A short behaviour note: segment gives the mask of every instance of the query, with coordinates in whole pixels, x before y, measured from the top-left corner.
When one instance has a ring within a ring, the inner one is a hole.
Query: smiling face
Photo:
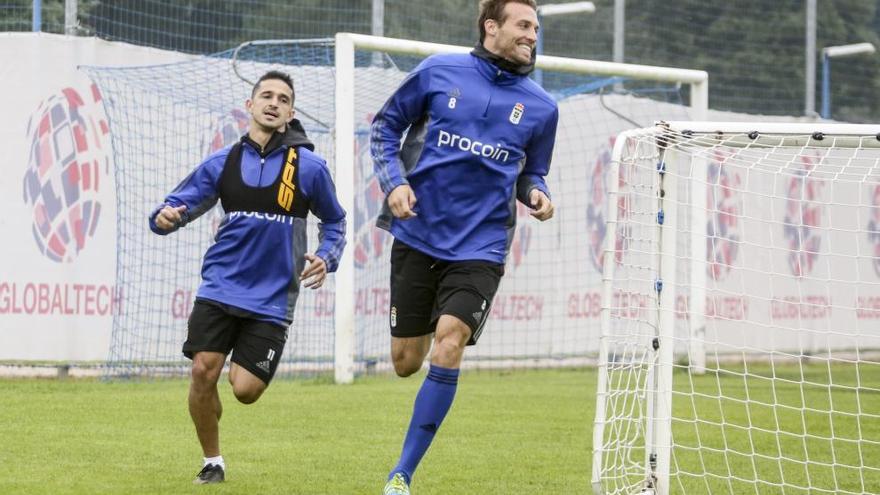
[[[273,132],[282,129],[293,117],[293,93],[291,88],[283,81],[279,79],[267,79],[260,82],[251,99],[246,100],[246,107],[251,116],[251,127],[257,126],[267,132]]]
[[[505,4],[501,21],[489,18],[485,22],[485,32],[484,47],[489,51],[509,61],[519,64],[525,65],[530,63],[532,53],[537,41],[537,34],[539,27],[536,11],[528,5],[514,2]]]

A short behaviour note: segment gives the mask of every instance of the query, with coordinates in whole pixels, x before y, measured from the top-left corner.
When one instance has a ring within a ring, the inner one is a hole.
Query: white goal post
[[[876,493],[880,488],[880,287],[880,125],[693,122],[660,122],[654,127],[623,132],[616,140],[611,160],[605,245],[598,386],[593,437],[592,482],[595,494],[674,493]]]
[[[441,53],[468,53],[473,47],[448,45],[349,33],[337,33],[335,37],[335,137],[335,162],[343,165],[355,162],[354,140],[337,137],[355,135],[355,54],[357,50],[424,56]],[[704,120],[708,105],[708,74],[702,71],[557,57],[540,55],[535,66],[546,71],[551,71],[604,76],[617,76],[629,78],[689,85],[690,93],[691,119]],[[336,273],[335,330],[336,335],[334,372],[336,383],[347,383],[352,382],[355,370],[354,355],[355,329],[355,273],[353,257],[344,255]],[[346,211],[354,211],[354,172],[350,167],[340,166],[336,168],[336,184],[341,204]],[[353,233],[350,227],[346,232],[348,245],[353,246]]]

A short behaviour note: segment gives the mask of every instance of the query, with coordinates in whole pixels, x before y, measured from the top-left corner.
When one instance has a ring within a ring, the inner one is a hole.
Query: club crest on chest
[[[511,112],[509,119],[510,122],[516,125],[518,125],[521,119],[524,112],[524,105],[518,102],[514,106]]]

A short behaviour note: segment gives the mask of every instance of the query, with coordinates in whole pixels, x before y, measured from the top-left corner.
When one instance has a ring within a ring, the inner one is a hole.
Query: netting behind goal
[[[662,493],[856,494],[880,492],[880,182],[880,126],[830,126],[754,124],[673,123],[623,134],[611,171],[620,179],[611,201],[618,206],[609,228],[617,237],[607,246],[606,287],[599,389],[594,437],[593,480],[596,493],[631,494],[647,489]]]
[[[175,64],[129,68],[86,68],[104,95],[111,127],[118,187],[119,223],[117,278],[125,297],[125,307],[115,319],[108,368],[111,374],[151,375],[186,372],[187,364],[179,352],[199,278],[201,259],[223,214],[219,206],[182,230],[161,238],[147,229],[147,215],[178,182],[210,152],[233,143],[246,129],[247,117],[242,106],[255,80],[269,68],[286,71],[294,78],[296,115],[339,181],[340,169],[354,176],[353,201],[347,216],[350,239],[344,255],[353,261],[353,369],[358,373],[389,369],[388,293],[390,236],[373,225],[383,200],[368,151],[371,119],[401,80],[426,54],[356,50],[353,79],[354,134],[340,137],[336,127],[334,45],[328,40],[289,42],[253,42],[229,52]],[[532,219],[521,204],[518,211],[518,226],[501,286],[479,345],[469,350],[466,366],[544,366],[595,362],[599,328],[602,244],[604,232],[606,176],[615,135],[636,123],[648,124],[659,118],[689,118],[689,107],[681,105],[677,87],[668,83],[638,83],[638,89],[651,89],[650,98],[628,93],[598,94],[597,90],[622,80],[568,72],[551,77],[560,106],[560,123],[549,183],[557,204],[556,219],[542,224]],[[324,289],[302,292],[279,371],[279,375],[332,371],[336,357],[336,277],[330,277]],[[338,139],[350,139],[354,145],[353,157],[340,163],[335,151]],[[310,251],[317,246],[317,227],[310,219]]]

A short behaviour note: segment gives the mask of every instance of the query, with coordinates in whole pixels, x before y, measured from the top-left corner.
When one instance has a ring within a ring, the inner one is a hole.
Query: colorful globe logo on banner
[[[385,195],[373,170],[372,158],[370,153],[369,126],[366,130],[362,129],[357,133],[355,141],[355,181],[356,187],[354,209],[354,244],[353,248],[354,261],[356,268],[362,269],[366,267],[372,262],[382,259],[384,254],[390,249],[392,236],[383,230],[378,228],[375,224],[385,200]],[[372,115],[367,115],[367,123],[372,122]]]
[[[880,185],[874,187],[871,197],[871,203],[869,221],[867,228],[868,238],[873,245],[873,265],[876,275],[880,278]]]
[[[821,218],[823,210],[821,202],[821,193],[824,183],[809,176],[809,172],[814,169],[821,158],[817,156],[801,156],[802,169],[797,171],[795,176],[788,181],[786,192],[786,200],[784,224],[784,235],[788,245],[789,253],[789,266],[794,276],[805,276],[811,272],[817,259],[821,245]]]
[[[708,212],[707,233],[707,273],[715,280],[721,280],[729,273],[737,257],[739,243],[741,238],[740,225],[740,217],[742,209],[742,197],[736,192],[741,185],[741,177],[724,165],[729,154],[719,148],[715,153],[713,160],[708,169],[708,175],[707,208]]]
[[[43,101],[29,120],[27,133],[30,149],[28,156],[28,167],[23,180],[23,199],[33,212],[32,231],[37,246],[46,257],[57,262],[72,262],[85,248],[89,239],[94,235],[101,216],[100,187],[109,172],[109,160],[105,145],[109,130],[101,105],[101,96],[96,86],[92,85],[86,101],[74,88],[67,88]]]
[[[608,199],[608,184],[611,167],[611,156],[616,137],[612,136],[600,150],[590,171],[587,195],[588,201],[586,214],[589,252],[589,257],[594,268],[599,274],[603,271],[605,240],[607,233]],[[628,176],[628,171],[626,167],[620,166],[617,179],[619,191],[617,205],[618,226],[615,235],[615,260],[618,264],[622,262],[624,252],[627,250],[631,227],[625,223],[630,213],[630,198],[627,192]]]

